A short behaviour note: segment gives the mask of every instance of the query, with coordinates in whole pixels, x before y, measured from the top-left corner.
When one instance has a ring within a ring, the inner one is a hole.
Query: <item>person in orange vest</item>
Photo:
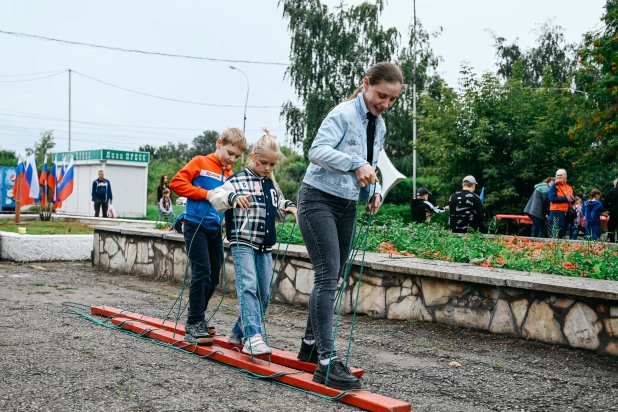
[[[565,169],[558,169],[556,172],[556,180],[549,190],[548,196],[550,203],[549,226],[552,237],[561,239],[564,238],[568,224],[567,213],[569,209],[574,201],[574,192],[572,187],[566,183],[567,179],[567,173]]]

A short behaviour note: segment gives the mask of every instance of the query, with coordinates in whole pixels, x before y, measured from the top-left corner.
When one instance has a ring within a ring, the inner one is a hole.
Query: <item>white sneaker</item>
[[[245,340],[245,343],[242,350],[243,353],[251,355],[263,355],[272,353],[272,349],[266,345],[262,338],[261,334],[257,334]]]

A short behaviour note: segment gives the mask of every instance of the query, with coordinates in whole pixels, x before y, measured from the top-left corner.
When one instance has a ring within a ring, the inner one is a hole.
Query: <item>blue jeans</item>
[[[189,292],[189,300],[187,324],[194,324],[203,321],[208,304],[218,284],[221,270],[223,254],[223,248],[221,230],[209,230],[198,224],[186,220],[183,231],[185,240],[188,257],[191,265],[191,282]]]
[[[567,226],[566,217],[566,213],[561,211],[550,211],[549,219],[548,220],[549,224],[549,228],[552,238],[557,238],[561,239],[565,237]],[[555,233],[555,229],[556,223],[558,227],[558,233]]]
[[[251,247],[243,245],[235,246],[233,240],[231,248],[234,263],[236,287],[240,312],[240,316],[231,332],[238,338],[250,337],[262,333],[262,323],[270,298],[270,287],[273,273],[272,264],[272,251],[261,252],[255,251]]]
[[[299,227],[315,272],[315,278],[314,287],[310,297],[308,319],[305,334],[305,340],[316,340],[319,360],[326,359],[336,355],[334,348],[333,335],[333,321],[335,294],[337,289],[337,282],[343,271],[349,254],[356,216],[357,202],[337,197],[303,183],[300,188],[298,209]]]
[[[586,222],[585,231],[586,238],[589,240],[599,240],[600,236],[600,221],[598,222]]]
[[[530,216],[532,220],[532,232],[531,236],[533,237],[540,238],[546,238],[547,236],[547,228],[546,223],[544,218],[540,218],[535,216]]]

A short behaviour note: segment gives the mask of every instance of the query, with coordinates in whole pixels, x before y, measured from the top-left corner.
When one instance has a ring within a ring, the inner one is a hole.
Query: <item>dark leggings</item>
[[[326,359],[336,355],[333,344],[333,317],[335,296],[338,280],[342,273],[349,254],[356,215],[357,202],[344,199],[326,193],[303,183],[299,193],[299,204],[298,209],[299,227],[315,272],[315,280],[309,303],[309,312],[305,335],[306,340],[316,340],[319,360]]]

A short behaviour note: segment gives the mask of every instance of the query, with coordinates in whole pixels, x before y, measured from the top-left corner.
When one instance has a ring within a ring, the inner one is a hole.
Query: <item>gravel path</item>
[[[62,312],[61,302],[69,301],[87,304],[104,304],[158,317],[166,315],[179,289],[179,285],[99,272],[86,263],[61,263],[20,265],[0,261],[0,410],[107,411],[268,411],[272,410],[315,411],[353,411],[353,407],[328,401],[268,382],[249,379],[240,373],[208,360],[201,359],[102,327]],[[420,322],[387,321],[360,317],[350,364],[365,368],[364,387],[373,391],[410,402],[414,411],[487,411],[506,410],[529,411],[618,411],[618,358],[528,341]],[[305,308],[274,305],[268,311],[268,332],[273,346],[294,351],[298,349],[306,319]],[[236,300],[226,297],[216,318],[219,333],[228,333],[237,315]],[[341,354],[345,353],[350,318],[345,316],[337,344]],[[455,360],[461,367],[449,366]],[[212,301],[219,302],[219,294]]]

